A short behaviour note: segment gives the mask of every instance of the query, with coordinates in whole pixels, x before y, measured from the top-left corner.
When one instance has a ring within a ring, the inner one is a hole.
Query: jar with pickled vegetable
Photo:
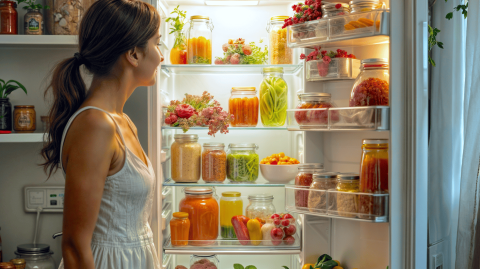
[[[279,64],[292,64],[293,60],[292,53],[293,49],[287,46],[287,29],[285,28],[282,29],[285,19],[289,19],[289,16],[276,16],[271,18],[267,25],[267,31],[269,34],[269,56],[270,64],[274,65]]]
[[[259,157],[256,151],[258,148],[258,146],[252,143],[240,143],[238,144],[229,144],[229,148],[227,152],[227,178],[233,183],[251,183],[256,181],[258,177],[259,167]]]
[[[233,87],[231,91],[231,96],[229,100],[229,114],[233,114],[234,118],[230,125],[233,127],[253,127],[257,126],[258,120],[259,101],[256,95],[256,87]]]
[[[268,218],[268,216],[276,213],[275,205],[274,207],[273,202],[274,197],[270,194],[257,194],[248,196],[249,204],[246,209],[246,216],[250,219],[260,218],[264,224]]]
[[[306,210],[308,206],[308,202],[309,190],[308,190],[313,181],[313,174],[323,172],[323,164],[319,163],[305,163],[303,164],[299,164],[297,177],[296,175],[295,180],[295,186],[300,188],[304,188],[306,190],[295,190],[295,204],[298,209]]]
[[[260,112],[262,124],[266,127],[279,127],[284,125],[286,120],[288,104],[288,86],[283,77],[283,68],[278,67],[263,68],[263,79],[260,86]]]
[[[200,178],[201,166],[201,158],[202,154],[201,150],[201,146],[198,142],[198,135],[194,134],[175,134],[174,137],[175,141],[171,147],[171,169],[172,179],[176,182],[198,182]]]
[[[176,212],[174,213],[173,214],[173,218],[170,222],[171,236],[171,244],[174,246],[184,246],[188,245],[189,234],[190,226],[190,221],[188,218],[188,213],[184,212]]]
[[[223,143],[204,143],[203,145],[204,149],[202,155],[202,179],[207,183],[217,183],[225,181],[226,175],[226,168],[227,156],[224,147],[225,147]]]
[[[300,102],[296,108],[299,109],[312,109],[323,108],[326,110],[311,110],[303,112],[304,111],[295,111],[295,119],[299,125],[313,125],[317,126],[321,125],[328,126],[328,108],[335,107],[334,103],[331,100],[331,94],[327,93],[301,93],[297,95],[299,96]],[[332,111],[331,116],[331,122],[339,122],[339,115],[337,111]]]
[[[220,218],[221,234],[222,238],[227,239],[236,239],[237,237],[235,233],[233,225],[231,221],[232,217],[239,215],[243,215],[243,201],[241,197],[241,192],[223,192],[220,201]]]
[[[361,71],[356,79],[353,87],[351,93],[349,104],[350,107],[363,106],[389,106],[389,66],[386,59],[378,58],[372,58],[370,59],[361,60]]]
[[[319,173],[313,174],[313,181],[309,187],[308,206],[309,211],[315,213],[326,213],[327,207],[327,190],[335,189],[337,184],[337,177],[338,173],[330,172],[323,173]]]
[[[357,174],[339,174],[337,178],[337,183],[336,190],[338,191],[336,194],[336,209],[337,213],[341,216],[353,218],[357,216],[358,210],[358,197],[357,193],[359,192],[359,180],[360,176]]]
[[[381,4],[379,0],[353,0],[349,2],[350,9],[352,14],[354,13],[365,12],[373,11],[382,7],[382,2]]]
[[[218,236],[219,208],[217,201],[213,196],[213,189],[208,187],[189,187],[184,190],[185,194],[185,198],[180,201],[179,207],[180,211],[188,213],[188,218],[190,221],[189,237],[190,245],[194,245],[198,246],[205,245],[210,245],[214,243]]]
[[[196,15],[190,17],[190,19],[187,37],[188,40],[187,51],[188,64],[211,64],[212,54],[212,31],[214,27],[212,21],[209,17],[205,16]]]

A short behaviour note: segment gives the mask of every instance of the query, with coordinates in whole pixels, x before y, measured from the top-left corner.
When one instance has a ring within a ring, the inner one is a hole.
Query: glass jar
[[[175,39],[173,47],[170,51],[170,63],[173,64],[187,64],[187,40],[184,32],[182,31],[180,32],[175,32]]]
[[[299,109],[332,108],[330,107],[335,107],[334,103],[331,100],[331,94],[327,93],[299,93],[298,97],[300,101],[296,108]],[[315,110],[306,112],[300,111],[295,111],[295,119],[299,125],[328,125],[328,109],[326,110]],[[339,116],[337,111],[333,111],[331,116],[331,120],[335,122],[339,121]]]
[[[18,14],[16,10],[17,6],[16,2],[12,1],[0,1],[0,34],[7,34],[16,35],[18,34],[17,23],[18,18]]]
[[[232,224],[231,220],[233,216],[239,215],[243,215],[243,201],[241,197],[241,192],[223,192],[220,201],[220,217],[221,235],[223,239],[236,239],[237,237]]]
[[[269,34],[269,58],[270,64],[274,65],[279,64],[292,64],[293,60],[292,53],[293,49],[287,46],[287,28],[281,28],[284,24],[285,19],[289,19],[289,16],[273,16],[267,24],[267,29],[266,29]]]
[[[229,124],[233,127],[253,127],[257,126],[258,120],[258,113],[259,101],[256,95],[257,93],[255,87],[232,87],[231,94],[229,101],[229,114],[233,114],[235,119]]]
[[[374,11],[372,10],[378,9],[382,7],[382,5],[379,0],[354,0],[349,2],[350,9],[352,14],[354,13],[365,12]]]
[[[12,262],[0,262],[0,269],[16,269],[15,266]]]
[[[43,35],[44,27],[43,15],[40,13],[39,9],[28,9],[28,11],[24,16],[24,34],[27,35]]]
[[[303,164],[299,164],[298,169],[298,173],[295,178],[295,186],[298,187],[295,191],[295,204],[298,209],[306,210],[308,206],[308,200],[309,192],[308,190],[313,181],[313,174],[323,172],[323,164],[319,163],[305,163]],[[306,189],[304,190],[298,190],[300,189]]]
[[[56,266],[52,256],[54,251],[50,251],[50,246],[46,244],[24,244],[17,246],[17,251],[15,251],[16,258],[20,259],[24,259],[26,263],[26,269],[56,269]]]
[[[188,64],[211,64],[212,54],[212,31],[214,27],[212,21],[209,17],[205,16],[196,15],[190,17],[188,32],[187,34],[188,42],[187,48],[188,48],[187,56],[188,60]]]
[[[15,268],[16,269],[25,269],[26,267],[26,261],[23,259],[13,259],[9,261],[12,262],[14,264]]]
[[[279,67],[269,67],[263,69],[263,79],[260,86],[260,113],[263,126],[268,127],[279,127],[284,125],[286,120],[288,104],[288,86],[283,77],[283,68]]]
[[[268,216],[276,213],[276,210],[273,204],[273,199],[274,199],[273,195],[269,194],[258,194],[254,195],[248,195],[249,204],[246,209],[246,216],[250,219],[260,218],[262,221],[264,224],[268,218]]]
[[[198,134],[175,134],[174,137],[175,141],[171,147],[171,169],[172,179],[176,182],[198,182],[200,178],[201,174],[201,146],[198,142]]]
[[[31,133],[35,131],[36,129],[36,113],[33,105],[16,105],[18,106],[14,106],[14,130],[18,133]]]
[[[188,213],[184,212],[176,212],[172,214],[174,218],[170,221],[171,239],[171,244],[174,246],[184,246],[188,245],[189,234],[190,226],[190,221],[188,218]]]
[[[308,208],[310,212],[317,213],[326,213],[327,205],[327,190],[331,189],[335,189],[337,184],[337,177],[338,173],[328,172],[324,173],[319,173],[313,174],[313,180],[309,188],[310,189],[308,199]],[[322,190],[320,191],[314,191],[316,190]]]
[[[218,236],[219,224],[219,207],[217,202],[213,195],[213,189],[208,187],[190,187],[184,189],[185,197],[180,202],[179,207],[180,211],[188,213],[188,217],[190,221],[189,235],[190,245],[201,246],[214,244]]]
[[[351,93],[349,104],[350,107],[363,106],[389,106],[389,65],[386,59],[378,58],[372,58],[370,59],[361,60],[361,71],[356,79],[353,87]]]
[[[0,119],[0,130],[5,131],[11,131],[12,129],[12,105],[9,101],[9,98],[0,98],[0,115],[4,115]]]
[[[191,255],[190,262],[190,268],[197,268],[192,266],[196,264],[200,264],[204,265],[200,268],[217,269],[219,265],[219,260],[217,257],[217,255],[197,255],[193,254],[195,255]]]
[[[242,182],[251,183],[256,181],[258,177],[259,169],[259,157],[256,151],[259,147],[255,144],[251,143],[243,143],[235,144],[231,143],[227,151],[227,178],[233,183],[237,183]]]
[[[348,4],[344,3],[334,3],[336,2],[330,3],[326,3],[324,2],[321,7],[322,13],[322,18],[330,18],[336,16],[347,15],[350,13],[350,9]]]
[[[226,175],[226,168],[227,156],[224,147],[225,147],[223,143],[204,143],[203,146],[204,149],[202,155],[202,179],[207,183],[217,183],[225,181]]]
[[[353,218],[357,216],[358,210],[358,195],[351,193],[355,193],[359,192],[359,178],[360,178],[358,174],[350,174],[347,173],[343,174],[339,174],[337,177],[337,183],[336,190],[340,192],[336,192],[336,202],[338,215]]]
[[[53,26],[55,35],[79,35],[79,27],[82,17],[84,11],[88,9],[87,3],[93,1],[76,0],[74,5],[71,1],[63,0],[55,0],[49,10],[53,11],[53,18],[54,24]]]

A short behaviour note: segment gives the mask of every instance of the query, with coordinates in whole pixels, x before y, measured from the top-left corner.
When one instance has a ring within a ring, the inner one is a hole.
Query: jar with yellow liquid
[[[243,201],[241,197],[241,192],[223,192],[220,201],[220,217],[221,235],[223,239],[236,239],[237,237],[234,230],[233,225],[231,221],[232,217],[238,215],[243,215]]]
[[[190,17],[190,19],[187,37],[188,41],[187,48],[187,58],[188,64],[212,64],[212,31],[214,27],[212,21],[209,17],[205,16],[196,15]]]

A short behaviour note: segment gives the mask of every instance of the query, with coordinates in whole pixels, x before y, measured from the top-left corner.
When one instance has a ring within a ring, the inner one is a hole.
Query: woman
[[[49,142],[41,152],[45,159],[44,168],[50,175],[59,168],[63,171],[66,179],[64,207],[62,248],[63,258],[59,268],[72,269],[78,268],[85,269],[156,269],[160,267],[148,221],[151,209],[155,183],[154,170],[139,142],[135,126],[122,111],[125,103],[138,86],[150,86],[155,83],[157,66],[164,60],[158,46],[159,40],[160,17],[154,7],[139,0],[97,0],[86,12],[81,22],[79,32],[79,52],[55,66],[49,90],[53,93],[54,101],[49,114],[50,119]],[[94,76],[88,92],[80,73],[82,64]]]

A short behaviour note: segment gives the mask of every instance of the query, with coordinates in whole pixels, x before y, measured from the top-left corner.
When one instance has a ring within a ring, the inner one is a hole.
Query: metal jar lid
[[[322,181],[326,179],[337,179],[339,173],[333,172],[326,172],[324,173],[317,173],[313,174],[313,181]]]
[[[275,17],[271,17],[271,21],[282,21],[282,22],[289,18],[289,16],[273,16]]]
[[[240,194],[242,193],[233,191],[229,191],[227,192],[223,192],[222,195],[224,197],[239,197],[242,195]]]
[[[190,20],[209,20],[209,17],[207,16],[198,15],[194,15],[190,17]]]
[[[355,173],[341,173],[337,175],[337,179],[340,180],[359,180],[360,178],[359,174]]]
[[[254,143],[230,143],[228,147],[231,148],[236,149],[243,148],[254,149],[258,149],[258,146]]]
[[[44,255],[53,254],[52,250],[51,252],[50,250],[50,246],[47,244],[23,244],[17,246],[17,251],[15,251],[15,254],[20,255],[36,255],[40,256]]]
[[[267,67],[263,68],[263,73],[274,73],[272,72],[279,73],[283,73],[284,71],[283,72],[283,67]]]
[[[304,164],[299,164],[298,169],[323,169],[323,164],[321,163],[302,163]]]
[[[363,144],[388,144],[388,139],[363,139]]]
[[[196,134],[175,134],[174,137],[175,140],[179,140],[194,141],[198,141],[198,135]]]
[[[225,147],[224,143],[219,143],[211,142],[209,143],[205,143],[204,142],[203,147],[220,147],[224,148]]]
[[[232,87],[231,92],[241,92],[245,91],[250,92],[256,92],[256,88],[254,87]]]
[[[381,2],[378,0],[353,0],[348,3],[351,5],[368,4],[378,4]]]
[[[331,98],[331,94],[329,93],[299,93],[297,95],[300,100],[310,101],[323,100],[330,100]]]
[[[249,200],[262,201],[273,200],[274,198],[274,196],[270,194],[265,193],[263,194],[259,194],[249,195],[248,198]]]
[[[212,194],[213,192],[213,188],[209,187],[188,187],[184,189],[185,194],[194,195],[199,195]]]

